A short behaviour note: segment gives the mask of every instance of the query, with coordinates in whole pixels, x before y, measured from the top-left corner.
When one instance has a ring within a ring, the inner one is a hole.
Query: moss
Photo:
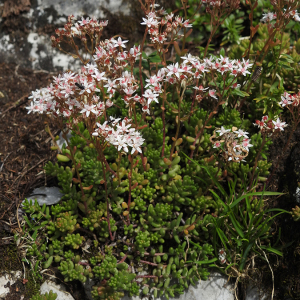
[[[22,269],[22,264],[18,254],[18,250],[15,244],[9,244],[11,245],[4,246],[1,251],[0,253],[2,257],[3,257],[2,262],[0,265],[0,273],[13,271],[17,271]]]
[[[29,299],[36,294],[39,293],[40,289],[40,281],[33,277],[32,273],[30,271],[26,270],[26,277],[28,280],[28,282],[26,284],[26,288],[24,296]]]

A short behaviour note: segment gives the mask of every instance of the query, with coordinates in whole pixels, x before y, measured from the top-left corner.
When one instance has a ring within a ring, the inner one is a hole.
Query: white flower
[[[113,80],[113,81],[109,79],[108,78],[108,83],[105,85],[103,86],[108,88],[107,91],[108,92],[112,92],[112,90],[114,94],[115,88],[117,88],[116,81],[117,80]]]
[[[95,105],[91,105],[85,104],[84,107],[80,112],[81,113],[86,113],[86,117],[89,117],[90,113],[90,112],[94,112],[92,113],[97,114],[97,111],[93,108],[95,108]]]
[[[276,121],[272,121],[275,127],[275,129],[280,129],[282,131],[285,129],[283,128],[287,126],[286,123],[287,122],[281,122],[279,118],[278,117]]]
[[[222,125],[221,129],[216,131],[217,132],[219,133],[219,137],[220,136],[226,133],[226,132],[230,132],[232,130],[228,129],[225,129]]]
[[[201,85],[200,86],[196,87],[198,86],[194,87],[193,88],[200,91],[207,91],[205,90],[209,89],[209,87],[205,88]]]
[[[128,152],[128,150],[127,146],[125,142],[125,138],[122,136],[118,135],[116,138],[116,139],[112,144],[116,146],[118,146],[118,151],[119,151],[123,148],[124,151],[127,152]]]
[[[147,18],[149,19],[143,18],[142,18],[144,22],[141,23],[141,25],[147,25],[149,27],[153,26],[156,27],[159,23],[158,21],[152,18]]]
[[[214,89],[210,90],[209,91],[209,96],[217,100],[218,99],[215,94],[216,94],[216,90],[212,90]]]
[[[121,131],[122,132],[127,132],[130,130],[127,128],[131,127],[131,124],[126,125],[124,121],[122,121],[122,125],[121,126],[117,125],[117,129]]]
[[[133,148],[132,149],[131,154],[132,154],[136,151],[140,152],[141,154],[142,152],[142,151],[140,147],[143,144],[144,140],[144,139],[138,136],[137,137],[133,137],[131,140],[131,142],[128,142],[128,145]]]
[[[269,22],[275,19],[276,19],[276,14],[274,14],[270,12],[269,12],[265,14],[263,14],[263,16],[260,21],[263,22]]]
[[[168,71],[169,69],[169,73],[166,75],[169,76],[175,75],[178,79],[180,76],[181,71],[182,73],[182,69],[179,68],[178,63],[174,64],[172,64],[168,66],[167,67]]]
[[[144,92],[143,96],[148,99],[148,104],[149,104],[153,101],[154,101],[158,103],[157,96],[158,98],[159,94],[153,93],[151,89],[147,89],[145,93]]]
[[[32,113],[30,112],[35,112],[36,110],[36,104],[35,106],[34,102],[31,102],[30,106],[26,107],[27,111],[28,109],[28,114]]]
[[[281,102],[278,103],[283,107],[292,103],[292,102],[288,100],[290,99],[288,99],[283,96],[281,96]]]
[[[190,54],[189,54],[186,56],[181,57],[184,61],[185,63],[188,62],[192,63],[198,60],[197,59],[197,58],[194,57]]]
[[[114,44],[114,47],[121,47],[126,48],[125,43],[129,42],[127,41],[129,40],[123,40],[123,42],[120,36],[118,39],[118,40],[113,39],[111,40]]]
[[[87,25],[90,21],[89,17],[85,19],[82,17],[81,21],[78,21],[78,23],[82,26]]]
[[[90,75],[93,77],[98,81],[104,80],[108,80],[107,79],[105,76],[104,78],[105,72],[100,73],[99,71],[95,71],[95,75]]]
[[[254,145],[250,144],[250,139],[246,138],[244,138],[242,144],[243,147],[248,151],[249,151],[249,147],[251,147]]]
[[[240,129],[237,131],[235,131],[233,132],[238,134],[238,137],[243,137],[248,138],[248,136],[246,136],[250,133],[244,131]]]

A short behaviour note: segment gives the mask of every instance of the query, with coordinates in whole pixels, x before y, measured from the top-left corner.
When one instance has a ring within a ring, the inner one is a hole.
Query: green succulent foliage
[[[86,282],[87,278],[91,278],[94,276],[93,275],[89,269],[85,269],[83,265],[78,264],[74,264],[72,260],[66,260],[68,261],[63,261],[61,262],[59,267],[58,268],[61,272],[64,277],[64,281],[66,282],[75,280],[79,280],[83,283]]]
[[[59,185],[60,185],[62,189],[61,192],[64,194],[68,194],[70,193],[72,189],[71,189],[70,185],[72,181],[73,175],[72,171],[69,166],[65,168],[62,166],[59,167],[58,163],[57,162],[54,166],[52,163],[53,162],[48,162],[45,167],[45,170],[47,174],[57,177],[59,181]]]
[[[239,112],[235,109],[231,109],[231,108],[227,106],[222,113],[219,114],[217,118],[213,119],[211,123],[213,129],[215,129],[215,127],[228,126],[234,126],[241,129],[247,130],[252,127],[252,125],[249,120],[242,117]]]
[[[67,234],[67,235],[64,239],[65,241],[65,245],[71,246],[74,249],[78,249],[85,239],[84,237],[80,236],[80,234],[76,233],[78,234]]]
[[[25,199],[25,200],[23,204],[23,210],[27,213],[31,214],[36,213],[38,213],[42,211],[42,207],[38,204],[37,200],[35,199],[34,203],[31,198],[30,201],[26,198]]]
[[[240,34],[243,30],[244,28],[243,24],[244,20],[244,12],[238,10],[235,14],[231,14],[228,18],[227,17],[221,27],[226,30],[223,31],[224,37],[223,35],[221,46],[222,46],[228,43],[233,44],[237,43],[238,44],[239,44]]]
[[[211,197],[203,195],[198,179],[192,175],[182,174],[182,170],[189,171],[181,168],[181,159],[178,155],[170,161],[162,161],[158,151],[156,161],[161,161],[152,168],[148,154],[147,166],[145,170],[138,155],[135,160],[136,166],[132,173],[132,185],[137,184],[136,188],[132,190],[132,202],[129,216],[133,223],[129,225],[117,225],[118,216],[124,211],[122,204],[129,189],[128,171],[129,165],[122,159],[114,165],[112,163],[112,168],[120,173],[120,184],[114,180],[110,180],[107,185],[112,213],[109,220],[111,233],[129,237],[125,244],[119,241],[121,251],[106,247],[101,253],[96,253],[97,245],[94,246],[93,255],[86,257],[81,250],[85,242],[85,238],[76,232],[82,227],[92,232],[96,235],[99,242],[106,242],[109,237],[109,233],[105,198],[97,193],[87,190],[85,195],[77,202],[74,198],[80,195],[77,191],[78,187],[72,191],[57,204],[51,207],[51,217],[47,225],[48,248],[38,247],[35,243],[28,253],[29,257],[36,256],[40,259],[44,268],[48,268],[53,265],[57,265],[65,281],[79,280],[83,282],[93,277],[101,281],[105,281],[105,285],[94,289],[93,294],[95,299],[117,299],[126,290],[132,295],[137,295],[141,285],[134,281],[136,274],[129,272],[130,268],[126,261],[126,257],[132,260],[136,257],[136,263],[143,260],[149,261],[149,255],[150,247],[156,267],[150,267],[151,274],[158,271],[158,282],[152,281],[149,291],[154,294],[171,296],[182,292],[190,284],[195,284],[200,278],[205,280],[209,274],[206,267],[206,261],[210,261],[213,256],[213,248],[208,244],[195,243],[195,247],[188,248],[183,232],[189,229],[188,233],[198,238],[204,237],[208,239],[208,228],[211,224],[206,219],[197,218],[201,213],[218,212],[222,207],[213,201]],[[84,164],[87,155],[91,155],[90,161],[96,160],[96,155],[93,151],[80,149],[80,140],[75,138],[78,142],[77,150],[82,152],[76,159],[81,165],[81,171],[83,178],[91,173],[83,169],[92,169],[92,164]],[[63,173],[73,166],[59,167],[53,164],[51,172]],[[27,209],[29,213],[36,213],[40,208],[29,203]],[[79,205],[88,202],[91,197],[94,204],[88,204],[88,210],[81,209]],[[171,242],[172,248],[163,250],[163,245]],[[187,264],[186,260],[195,261],[197,265]],[[201,170],[194,170],[194,174],[201,176]],[[101,183],[93,185],[98,189],[102,189]],[[178,281],[174,284],[169,284],[172,278]],[[70,181],[64,181],[63,185],[70,185]],[[47,245],[45,235],[42,244]],[[72,185],[76,187],[77,183],[72,180]],[[123,257],[125,262],[117,263]],[[160,127],[156,127],[156,132],[161,131]],[[161,267],[168,263],[167,268]],[[205,262],[197,264],[199,260]],[[142,288],[145,293],[148,289]]]
[[[143,137],[147,139],[148,142],[152,144],[154,148],[159,147],[163,144],[163,123],[161,118],[157,116],[150,128],[145,128],[143,131]],[[169,138],[170,137],[166,137],[166,142],[168,142]],[[169,130],[166,130],[166,134],[168,131]]]
[[[82,140],[75,136],[71,141],[71,147],[76,146],[75,160],[79,167],[80,177],[85,188],[83,194],[80,190],[77,175],[71,162],[59,164],[47,164],[46,173],[60,175],[62,190],[67,192],[59,203],[50,208],[48,220],[37,203],[25,203],[26,212],[33,214],[41,213],[41,221],[46,220],[46,234],[41,234],[40,247],[34,243],[27,253],[29,257],[37,257],[44,269],[56,265],[66,281],[79,280],[84,282],[89,278],[94,278],[100,282],[95,286],[92,293],[95,299],[119,299],[126,290],[132,295],[138,295],[140,287],[143,293],[151,293],[155,296],[173,297],[182,293],[189,284],[195,284],[199,279],[206,280],[209,274],[208,266],[217,259],[211,238],[214,225],[210,216],[223,215],[224,207],[221,200],[208,193],[215,185],[215,180],[222,180],[223,168],[217,163],[219,159],[212,148],[210,138],[220,123],[227,128],[234,126],[249,131],[250,123],[242,119],[235,109],[226,108],[203,129],[207,113],[205,108],[200,109],[184,122],[185,135],[183,135],[182,144],[176,148],[178,152],[168,159],[172,145],[168,143],[165,148],[166,158],[161,158],[161,148],[155,139],[161,139],[162,127],[159,119],[153,126],[144,129],[145,135],[150,141],[142,151],[147,160],[143,165],[141,155],[136,155],[133,160],[134,167],[131,171],[129,161],[110,150],[114,147],[107,147],[105,151],[106,158],[113,171],[119,174],[118,178],[112,177],[107,171],[106,175],[108,200],[103,183],[104,177],[101,165],[97,164],[97,154],[92,147],[82,144]],[[252,136],[253,144],[247,163],[228,163],[228,171],[237,174],[242,178],[252,172],[252,162],[255,156],[251,151],[259,151],[263,140],[259,134]],[[82,250],[87,242],[81,234],[84,229],[97,238],[89,250],[89,254]],[[262,177],[267,176],[270,165],[266,160],[260,160],[258,166],[256,176]],[[191,163],[179,151],[188,152],[195,141],[197,164]],[[155,278],[144,278],[139,284],[135,279],[137,274],[131,271],[131,267],[155,276]],[[128,217],[131,222],[127,225],[126,216],[127,206],[122,204],[127,201],[129,192],[129,172],[131,172],[131,202]],[[114,247],[99,247],[110,239],[110,233],[117,238]],[[266,155],[268,150],[268,142],[262,149],[261,156]],[[202,137],[196,142],[196,135],[203,130]],[[109,223],[107,211],[107,200],[110,208]],[[187,114],[187,105],[183,105],[183,114]],[[81,134],[85,134],[85,128],[80,124]],[[64,176],[72,176],[67,181]],[[175,114],[170,114],[171,121]],[[176,129],[169,126],[171,131]]]
[[[29,247],[28,248],[27,252],[29,256],[33,256],[37,257],[38,260],[42,260],[43,259],[43,255],[41,249],[39,249],[37,245],[35,243],[33,244]]]
[[[47,291],[45,294],[41,294],[39,293],[30,298],[30,300],[55,300],[57,299],[57,295],[58,294],[54,293],[51,289],[49,293]]]
[[[266,24],[264,24],[260,23],[256,35],[255,39],[251,46],[251,49],[250,54],[254,54],[258,51],[262,51],[263,47],[264,47],[265,43],[269,37],[268,29]],[[234,59],[238,57],[242,57],[246,50],[249,46],[250,40],[248,39],[243,39],[240,43],[232,46],[231,50],[228,54],[231,59]],[[283,33],[282,40],[282,49],[289,49],[290,45],[290,35],[287,33]],[[279,32],[275,34],[275,38],[280,39],[281,39],[281,32],[280,34]],[[272,56],[276,55],[276,50],[274,53],[273,51],[268,54]],[[270,56],[269,59],[271,58]]]

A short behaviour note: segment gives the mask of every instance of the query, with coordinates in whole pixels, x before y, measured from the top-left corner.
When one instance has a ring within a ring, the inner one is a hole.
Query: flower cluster
[[[291,106],[298,106],[300,101],[300,92],[299,90],[298,94],[291,95],[286,92],[281,96],[281,101],[279,103],[282,107],[287,106],[291,104],[293,105]]]
[[[75,117],[80,113],[87,118],[92,113],[97,117],[101,116],[105,108],[104,102],[99,99],[101,98],[94,93],[96,92],[100,92],[92,76],[94,76],[96,67],[91,64],[87,64],[87,66],[83,67],[81,75],[69,72],[53,77],[54,79],[52,84],[46,88],[34,91],[29,98],[33,100],[28,108],[28,113],[33,112],[46,113],[69,118],[71,115]],[[106,102],[106,106],[110,106],[110,102]]]
[[[239,130],[235,127],[232,127],[232,129],[226,129],[222,126],[219,130],[215,130],[213,135],[210,137],[210,141],[214,144],[213,148],[220,149],[222,150],[222,155],[226,161],[232,161],[237,162],[244,161],[244,158],[248,155],[249,147],[254,146],[250,143],[251,139],[248,137],[248,133],[240,129]],[[218,136],[215,134],[218,133]]]
[[[267,22],[265,23],[271,22],[271,21],[276,19],[277,17],[278,16],[274,13],[270,12],[263,14],[261,19],[260,22]]]
[[[275,13],[270,12],[263,14],[261,19],[260,22],[263,22],[268,23],[272,21],[277,19],[277,14]],[[285,15],[284,13],[285,18],[289,18],[292,17],[295,21],[299,22],[300,20],[300,18],[298,12],[295,10],[288,11],[287,14],[285,9],[284,11]]]
[[[225,11],[225,7],[229,7],[229,9],[234,10],[239,8],[240,1],[234,0],[225,1],[215,0],[202,0],[202,4],[206,4],[207,6],[211,6],[214,8],[219,8]],[[209,8],[208,10],[207,8],[208,12],[210,12]]]
[[[59,47],[60,43],[66,39],[68,40],[72,39],[74,43],[73,37],[80,38],[85,44],[87,41],[86,35],[93,36],[96,41],[99,41],[104,27],[106,27],[109,21],[98,21],[93,18],[90,19],[89,17],[85,19],[83,17],[78,21],[74,24],[75,17],[72,15],[68,17],[68,23],[61,29],[56,29],[55,32],[58,37],[51,36],[52,44],[53,47]]]
[[[284,129],[287,125],[285,122],[281,122],[279,118],[275,121],[270,118],[266,115],[267,116],[263,116],[261,121],[257,120],[255,121],[254,126],[255,126],[259,127],[261,131],[269,133],[273,133],[276,129],[277,130],[283,131]]]
[[[175,39],[182,28],[193,27],[189,20],[183,20],[181,16],[176,16],[172,13],[168,14],[162,9],[156,11],[152,11],[147,14],[147,18],[143,18],[144,22],[140,23],[147,26],[150,37],[151,42],[155,45],[155,48],[159,51],[161,51],[163,45],[167,39],[168,35],[172,34],[172,38]],[[161,26],[161,29],[158,28]]]
[[[191,85],[194,81],[194,80],[202,77],[205,72],[219,72],[224,76],[227,74],[231,75],[235,77],[239,75],[245,76],[251,73],[247,70],[252,67],[252,64],[247,60],[242,59],[242,61],[238,60],[231,60],[227,57],[216,58],[212,57],[202,60],[189,54],[180,58],[184,61],[181,64],[177,63],[169,65],[165,68],[160,69],[157,74],[150,77],[147,81],[146,87],[148,88],[143,96],[147,99],[148,105],[153,101],[158,102],[159,94],[163,92],[162,83],[166,82],[171,85],[180,84],[184,81]],[[211,98],[218,99],[216,95],[216,90],[207,88],[206,89],[201,85],[193,88],[197,90],[196,94],[196,98],[199,102],[203,97],[203,92],[209,89],[207,93]],[[238,88],[237,84],[231,86],[234,88]]]
[[[128,147],[132,148],[131,154],[133,154],[135,151],[142,152],[140,147],[141,147],[144,141],[139,132],[134,129],[136,128],[130,128],[132,120],[126,118],[119,123],[121,119],[119,118],[116,119],[110,116],[110,123],[114,126],[109,126],[107,120],[103,124],[97,123],[96,124],[98,127],[93,134],[93,136],[101,136],[105,138],[105,140],[116,147],[118,151],[124,150],[122,151],[128,152]]]

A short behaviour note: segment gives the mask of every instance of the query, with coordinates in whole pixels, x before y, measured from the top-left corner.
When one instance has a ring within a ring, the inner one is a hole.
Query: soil
[[[51,178],[45,176],[43,168],[46,162],[50,161],[55,162],[55,152],[50,150],[51,139],[44,129],[48,120],[41,115],[35,114],[28,114],[26,108],[30,102],[29,96],[31,91],[47,86],[52,80],[53,73],[23,68],[15,64],[1,63],[0,68],[0,161],[0,256],[2,260],[0,267],[0,276],[8,271],[23,271],[22,248],[15,245],[14,236],[22,231],[17,212],[21,202],[34,188],[44,186],[54,186],[56,182]],[[290,216],[285,214],[276,219],[274,226],[276,234],[281,226],[281,234],[280,243],[284,254],[282,258],[270,255],[269,259],[274,273],[275,287],[274,299],[300,299],[300,222],[294,222]],[[298,128],[285,152],[281,155],[287,141],[287,135],[283,134],[274,140],[273,144],[270,148],[270,160],[274,163],[270,172],[274,171],[266,189],[287,193],[271,203],[270,207],[278,207],[290,211],[297,204],[293,195],[300,182],[300,128]],[[28,271],[26,271],[26,280],[20,279],[10,286],[10,292],[5,300],[19,300],[23,294],[25,300],[29,299],[39,288],[40,282],[35,282]],[[135,42],[137,35],[130,22],[127,23],[128,30],[124,27],[119,19],[107,12],[112,24],[116,25],[108,34],[113,35],[119,33],[121,27],[126,31],[124,35]],[[260,274],[259,279],[262,286],[272,289],[272,275],[267,263],[260,263]],[[78,282],[65,284],[75,300],[84,298],[84,293]],[[54,268],[52,274],[58,282],[63,282],[62,278]],[[60,131],[53,124],[49,123],[51,132],[55,135]],[[240,299],[243,299],[243,287],[240,287]],[[17,12],[13,18],[23,18]],[[130,38],[129,32],[134,32]],[[20,2],[26,5],[27,1]],[[4,25],[9,27],[8,22]]]

